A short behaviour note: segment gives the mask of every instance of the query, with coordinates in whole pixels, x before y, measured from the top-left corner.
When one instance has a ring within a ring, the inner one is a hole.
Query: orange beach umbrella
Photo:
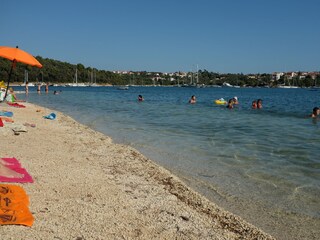
[[[2,57],[10,60],[12,63],[11,69],[9,75],[5,97],[7,96],[7,92],[9,87],[11,75],[12,75],[12,71],[15,66],[15,63],[18,62],[24,63],[28,65],[34,66],[40,68],[42,67],[42,64],[30,54],[18,48],[18,46],[15,48],[4,46],[0,46],[0,57]]]
[[[0,56],[4,58],[8,59],[13,62],[19,62],[27,64],[33,66],[41,68],[42,66],[42,64],[30,54],[18,48],[19,47],[14,48],[10,47],[0,46]]]

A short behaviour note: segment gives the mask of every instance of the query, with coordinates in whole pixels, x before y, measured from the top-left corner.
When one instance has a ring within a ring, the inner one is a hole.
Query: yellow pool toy
[[[218,99],[214,101],[216,103],[214,104],[222,105],[227,104],[227,101],[222,98],[220,99]]]

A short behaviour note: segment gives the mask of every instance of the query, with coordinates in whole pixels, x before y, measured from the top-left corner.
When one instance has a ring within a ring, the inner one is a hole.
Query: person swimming
[[[196,99],[195,95],[192,95],[189,101],[190,104],[195,104],[196,103]]]
[[[233,99],[229,99],[228,103],[226,107],[227,108],[229,109],[233,109],[234,107],[234,105],[233,107],[234,103]]]
[[[320,108],[318,107],[314,107],[311,115],[310,116],[310,117],[315,118],[317,118],[320,114]]]
[[[255,99],[253,102],[252,100],[252,106],[251,104],[252,109],[257,109],[257,101]]]
[[[236,104],[240,104],[239,103],[237,96],[233,97],[232,101],[233,99],[233,104],[238,105]]]
[[[260,109],[262,108],[262,99],[258,99],[257,102],[257,108]]]
[[[139,103],[140,102],[144,101],[144,99],[142,95],[139,95],[138,98]]]

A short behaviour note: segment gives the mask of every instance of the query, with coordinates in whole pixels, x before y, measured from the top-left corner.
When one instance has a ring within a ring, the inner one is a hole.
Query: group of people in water
[[[238,97],[236,96],[228,100],[226,107],[226,108],[231,109],[235,108],[234,107],[234,105],[238,105],[239,104]],[[252,109],[261,109],[262,107],[262,99],[257,99],[252,102]],[[192,95],[189,101],[190,104],[195,104],[197,100],[196,101],[196,96],[194,95]]]
[[[238,105],[239,103],[237,96],[236,96],[231,99],[229,99],[227,104],[226,108],[231,109],[235,108],[234,107],[234,105]]]
[[[5,96],[6,88],[1,88],[0,95],[0,102],[5,100],[5,101],[13,103],[14,102],[25,102],[25,100],[21,100],[17,98],[16,93],[15,93],[13,88],[11,87],[9,87],[6,97]],[[29,92],[28,83],[27,81],[25,88],[25,92],[27,96]],[[48,83],[45,87],[45,92],[48,93],[49,91],[49,87]],[[38,85],[37,90],[38,94],[40,94],[41,90],[41,85]],[[61,90],[59,91],[54,91],[54,95],[56,95],[62,92]]]
[[[25,87],[25,92],[27,96],[29,92],[29,86],[28,82],[26,82]],[[41,84],[38,84],[37,87],[37,93],[40,94],[41,92]],[[49,91],[49,83],[46,83],[45,88],[45,92],[48,93]]]
[[[252,103],[252,109],[261,109],[262,107],[262,99],[257,99],[259,100],[254,100]]]
[[[8,102],[19,102],[24,101],[18,99],[13,89],[14,88],[9,88],[6,98],[4,100],[5,90],[3,87],[0,92],[0,101],[6,100]],[[227,103],[226,108],[230,109],[234,109],[234,105],[238,105],[239,103],[238,99],[236,96],[231,99],[229,99]],[[252,101],[251,109],[262,109],[262,99],[259,99]],[[320,115],[320,108],[318,107],[314,107],[312,112],[313,113],[309,116],[313,118],[318,118]],[[197,100],[195,95],[192,95],[188,102],[191,104],[196,104]],[[144,101],[144,99],[142,95],[138,95],[138,101],[140,102]],[[54,95],[56,95],[60,93],[62,91],[54,91]],[[48,84],[47,83],[45,90],[47,94],[48,92]],[[26,83],[26,94],[28,94],[28,88]],[[38,94],[40,91],[38,86],[38,88]]]
[[[229,99],[227,103],[226,108],[231,109],[235,108],[234,107],[234,105],[238,105],[239,103],[238,99],[236,96],[231,99]],[[254,109],[262,109],[262,99],[259,99],[252,101],[251,108]],[[318,107],[314,107],[311,115],[309,117],[316,118],[320,117],[320,108]],[[195,104],[197,100],[195,95],[192,95],[190,99],[189,98],[189,103],[191,104]]]

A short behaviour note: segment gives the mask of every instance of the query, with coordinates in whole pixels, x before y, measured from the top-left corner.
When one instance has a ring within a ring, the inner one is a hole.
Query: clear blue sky
[[[151,0],[93,0],[89,1],[79,0],[75,1],[67,0],[2,0],[0,10],[0,46],[18,46],[34,55],[58,60],[108,70],[158,71],[167,72],[195,70],[197,63],[200,69],[223,73],[269,73],[275,71],[320,71],[320,0]]]

